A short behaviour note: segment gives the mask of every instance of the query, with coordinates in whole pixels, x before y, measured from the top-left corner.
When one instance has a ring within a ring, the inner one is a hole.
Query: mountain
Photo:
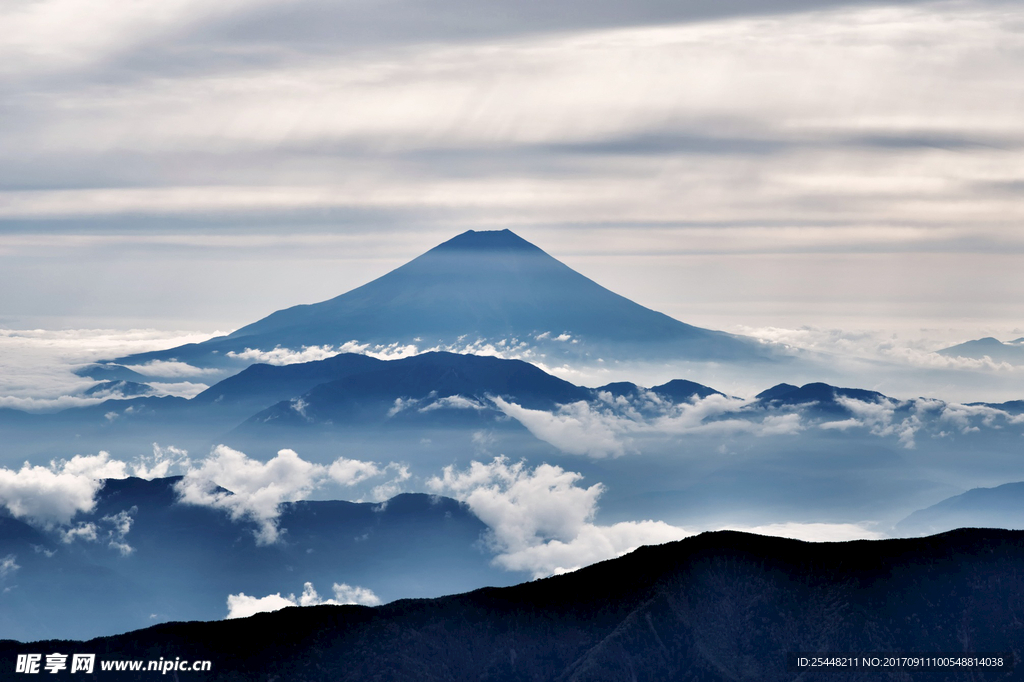
[[[115,381],[120,381],[143,382],[146,378],[144,375],[122,366],[107,363],[109,364],[93,364],[84,366],[77,369],[72,372],[79,376],[85,377],[104,382]]]
[[[692,326],[637,304],[595,283],[508,230],[484,232],[470,230],[436,247],[408,263],[367,284],[324,302],[283,309],[223,337],[166,350],[120,357],[116,362],[135,366],[155,360],[176,360],[210,368],[244,362],[236,357],[248,349],[272,350],[279,347],[297,350],[305,346],[339,346],[351,341],[374,345],[414,344],[419,348],[456,348],[482,340],[507,348],[522,344],[542,348],[544,353],[590,355],[593,361],[609,352],[614,359],[649,359],[653,357],[699,360],[744,361],[769,359],[772,352],[752,339]]]
[[[222,380],[191,399],[190,403],[192,407],[208,412],[217,411],[240,421],[277,403],[301,396],[320,384],[330,383],[352,375],[374,370],[385,364],[382,360],[359,354],[343,353],[323,360],[279,366],[259,363],[250,366],[239,373]]]
[[[676,379],[661,385],[652,387],[650,390],[662,397],[677,403],[690,401],[695,397],[703,399],[713,395],[724,395],[723,393],[707,386],[694,382],[686,380]]]
[[[224,618],[228,594],[258,595],[300,593],[306,581],[328,596],[334,582],[371,588],[384,601],[410,596],[431,597],[481,585],[510,584],[523,576],[495,569],[479,544],[487,527],[463,505],[452,499],[424,494],[400,494],[381,504],[325,500],[284,503],[277,520],[281,538],[276,544],[258,545],[254,536],[255,523],[244,520],[233,521],[225,510],[181,503],[175,487],[181,477],[147,480],[135,478],[107,480],[97,496],[96,508],[73,519],[79,534],[69,538],[58,530],[38,529],[0,512],[0,638],[90,637],[143,627],[156,621]],[[8,570],[1,568],[5,558],[10,560]]]
[[[963,530],[923,539],[813,543],[724,531],[648,548],[567,574],[501,589],[492,588],[431,600],[404,600],[377,607],[335,606],[292,608],[239,620],[208,623],[172,623],[86,642],[0,642],[0,656],[12,662],[18,653],[91,652],[102,660],[211,660],[211,671],[187,673],[189,680],[327,682],[374,680],[556,680],[565,682],[690,680],[705,682],[744,680],[892,680],[924,677],[948,680],[1010,680],[1024,652],[1020,612],[1024,583],[1024,532]],[[1000,653],[1002,665],[943,668],[934,673],[883,668],[793,670],[797,653],[822,654],[827,652],[887,656],[925,652],[959,655]],[[111,679],[152,679],[153,672],[114,674]]]
[[[920,536],[962,527],[990,527],[1024,529],[1024,482],[1014,482],[991,488],[974,488],[959,495],[948,498],[930,507],[916,511],[896,524],[895,529],[902,536]]]
[[[840,402],[843,398],[867,403],[898,402],[876,391],[861,389],[836,387],[825,383],[815,382],[798,387],[783,383],[757,394],[755,406],[775,408],[803,406],[816,412],[828,414],[850,414],[850,410]]]
[[[949,357],[959,357],[975,359],[982,359],[987,357],[996,362],[1003,362],[1015,365],[1024,364],[1024,337],[1007,342],[1002,342],[992,337],[985,337],[980,339],[970,341],[936,351],[936,353]]]
[[[554,409],[556,405],[592,399],[592,391],[557,378],[526,362],[493,357],[439,352],[429,352],[408,358],[383,362],[369,371],[349,375],[338,380],[320,384],[296,399],[283,401],[255,415],[246,422],[247,426],[278,425],[334,424],[407,423],[412,419],[419,423],[454,417],[456,421],[487,419],[492,420],[504,415],[491,404],[490,397],[503,397],[530,409]]]
[[[154,392],[153,388],[147,384],[141,384],[136,382],[125,380],[110,381],[102,381],[83,391],[82,395],[88,397],[109,397],[113,396],[126,397],[135,397],[148,395]]]

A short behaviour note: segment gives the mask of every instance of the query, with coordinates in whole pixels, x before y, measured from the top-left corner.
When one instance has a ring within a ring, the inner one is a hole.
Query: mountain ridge
[[[512,681],[535,679],[587,682],[612,679],[721,681],[738,679],[791,680],[795,674],[787,669],[787,652],[969,652],[1001,652],[1021,661],[1022,643],[1014,616],[1018,595],[1024,592],[1024,532],[965,529],[926,538],[835,543],[812,543],[726,531],[706,533],[665,545],[642,547],[629,554],[570,573],[505,588],[490,588],[428,600],[401,600],[377,607],[331,606],[292,608],[233,621],[209,623],[170,623],[82,644],[101,659],[178,658],[215,661],[212,672],[191,674],[190,679],[316,682],[375,679],[408,680],[434,679]],[[0,652],[13,659],[15,653],[44,650],[58,643],[0,641]],[[990,675],[986,670],[952,671],[944,679],[1009,679],[1011,664]],[[897,679],[874,670],[843,670],[842,680]],[[801,680],[835,679],[826,673],[805,672]],[[145,679],[143,673],[118,679]],[[62,651],[75,644],[61,641]]]

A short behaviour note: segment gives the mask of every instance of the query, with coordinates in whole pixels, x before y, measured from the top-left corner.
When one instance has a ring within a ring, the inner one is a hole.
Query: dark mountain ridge
[[[1024,628],[1019,616],[1024,605],[1024,532],[966,529],[922,539],[811,543],[726,531],[704,534],[661,546],[640,548],[628,555],[567,574],[507,588],[492,588],[431,600],[404,600],[378,607],[297,607],[232,622],[172,623],[83,643],[66,642],[0,643],[0,653],[10,660],[20,652],[87,651],[100,659],[180,659],[213,661],[212,671],[190,673],[188,679],[316,682],[352,680],[702,680],[909,680],[907,669],[788,671],[787,653],[1003,653],[1010,658],[1000,667],[949,668],[934,674],[940,680],[1016,679],[1012,663],[1021,664]],[[111,675],[111,679],[147,679],[145,673]]]

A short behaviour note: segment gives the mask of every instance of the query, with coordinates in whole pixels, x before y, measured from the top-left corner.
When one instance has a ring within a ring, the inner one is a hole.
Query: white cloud
[[[495,559],[496,564],[507,570],[526,571],[537,577],[568,572],[604,560],[624,555],[642,545],[653,545],[679,540],[693,533],[661,521],[646,520],[637,522],[622,522],[609,526],[583,525],[576,536],[567,542],[555,539],[539,544],[535,544],[515,551],[499,554]]]
[[[459,395],[455,395],[438,399],[431,402],[424,406],[419,408],[419,412],[427,412],[442,409],[461,409],[482,410],[486,407],[475,400],[469,399]]]
[[[111,459],[109,453],[102,451],[97,455],[75,455],[69,460],[61,460],[50,464],[51,468],[58,469],[63,473],[75,476],[88,477],[95,479],[103,479],[110,478],[121,479],[127,477],[125,463],[119,460]]]
[[[119,551],[123,557],[130,554],[135,550],[125,540],[130,530],[134,520],[132,515],[137,513],[137,507],[134,506],[130,509],[121,511],[116,514],[102,517],[101,522],[112,527],[108,532],[108,546]]]
[[[344,486],[352,486],[381,475],[384,471],[374,462],[357,460],[340,457],[329,466],[328,474],[334,481]]]
[[[130,466],[133,476],[149,480],[157,478],[163,478],[169,476],[173,468],[187,469],[191,463],[186,450],[172,446],[161,447],[157,443],[153,443],[153,453],[149,456],[138,456]]]
[[[915,414],[900,420],[895,420],[896,409],[902,405],[887,399],[882,399],[877,402],[864,401],[837,395],[836,402],[852,412],[855,418],[868,428],[873,435],[884,436],[897,435],[900,443],[907,449],[913,449],[916,445],[914,437],[922,425],[920,418]]]
[[[370,499],[377,501],[386,501],[395,496],[403,492],[405,489],[404,483],[411,478],[411,473],[408,466],[395,463],[391,463],[382,469],[382,473],[392,472],[389,480],[374,487],[371,492]]]
[[[217,445],[205,460],[187,462],[183,479],[176,484],[181,502],[225,510],[234,521],[247,520],[257,524],[255,535],[258,544],[270,544],[278,541],[280,533],[278,522],[282,503],[304,500],[315,490],[331,481],[349,488],[375,477],[390,475],[390,479],[374,488],[371,494],[374,499],[385,499],[401,491],[402,483],[411,477],[407,467],[393,462],[385,465],[340,457],[329,466],[308,462],[289,449],[280,450],[275,457],[265,463],[224,445]]]
[[[813,542],[838,542],[862,539],[878,539],[883,538],[884,534],[869,528],[869,524],[859,524],[809,523],[788,522],[754,526],[727,526],[718,530],[735,530],[770,536],[789,538]]]
[[[594,410],[590,405],[583,401],[561,406],[553,413],[525,408],[495,396],[492,400],[502,412],[520,422],[535,436],[568,453],[599,458],[625,455],[629,444],[627,432],[641,428],[637,423]]]
[[[160,36],[179,30],[195,22],[217,18],[256,2],[233,0],[212,6],[196,0],[171,0],[167,2],[141,2],[127,6],[105,0],[86,2],[82,0],[42,0],[30,3],[6,3],[0,6],[0,22],[10,31],[0,42],[0,72],[6,75],[57,72],[66,69],[77,70],[113,56],[134,46],[146,45]]]
[[[354,342],[349,342],[337,348],[331,345],[315,346],[302,346],[300,350],[294,350],[278,346],[271,350],[265,351],[246,347],[243,352],[230,351],[226,354],[230,357],[261,363],[281,366],[323,360],[342,353],[363,353],[367,348],[367,344],[358,344]]]
[[[130,369],[148,377],[173,378],[186,378],[207,375],[216,375],[221,374],[221,370],[195,367],[184,362],[173,360],[153,360],[139,365],[125,365]]]
[[[74,526],[58,529],[62,542],[70,544],[76,541],[93,542],[106,541],[109,548],[117,550],[123,556],[129,556],[135,550],[126,541],[126,537],[130,531],[134,515],[138,508],[134,506],[127,510],[123,510],[115,514],[104,516],[98,522],[81,522]],[[47,552],[47,556],[52,556],[53,552]],[[40,547],[38,551],[45,551]]]
[[[357,586],[351,586],[345,583],[334,583],[333,588],[334,598],[322,599],[311,583],[305,582],[302,594],[297,597],[293,593],[284,598],[278,593],[260,598],[249,596],[242,593],[235,595],[229,595],[227,599],[228,611],[227,619],[248,617],[257,613],[276,611],[289,606],[311,606],[327,604],[334,605],[354,605],[377,606],[382,602],[370,589]]]
[[[751,402],[715,394],[677,404],[669,403],[647,390],[641,390],[636,398],[614,397],[608,392],[600,392],[594,403],[578,402],[559,406],[552,412],[528,409],[498,397],[490,398],[502,412],[520,422],[535,436],[569,454],[586,455],[596,458],[613,457],[636,451],[633,439],[640,436],[681,436],[695,433],[726,436],[746,433],[762,436],[792,435],[805,428],[801,415],[796,413],[781,415],[767,414],[758,422],[755,414],[743,410]]]
[[[209,388],[208,384],[188,381],[174,382],[157,382],[151,381],[147,383],[153,390],[155,395],[159,397],[164,396],[175,396],[190,399]]]
[[[61,540],[68,545],[76,540],[82,540],[90,542],[95,542],[98,538],[97,526],[91,522],[84,522],[72,527],[60,530]]]
[[[278,593],[260,598],[249,596],[243,592],[236,595],[232,594],[227,597],[228,613],[226,619],[243,618],[262,612],[273,612],[291,606],[299,605],[293,600],[282,596]]]
[[[318,486],[327,474],[327,467],[303,461],[294,451],[285,449],[278,452],[277,456],[265,463],[251,459],[243,453],[218,444],[209,457],[193,468],[176,485],[182,502],[219,508],[227,511],[233,520],[249,519],[259,526],[256,535],[259,545],[277,542],[279,531],[276,523],[281,503],[303,499]],[[217,490],[218,486],[228,490]]]
[[[10,554],[0,559],[0,580],[4,579],[13,574],[21,567],[16,562],[16,555]]]
[[[126,354],[160,349],[181,344],[206,340],[211,335],[206,333],[141,329],[117,330],[106,329],[24,330],[0,329],[0,406],[39,411],[95,404],[101,399],[82,398],[75,395],[95,384],[93,380],[75,375],[73,371],[96,361]]]
[[[496,555],[493,563],[509,570],[527,571],[538,577],[568,570],[623,554],[644,543],[658,543],[679,539],[690,533],[662,522],[648,521],[620,523],[612,526],[599,526],[592,523],[597,511],[597,500],[604,488],[599,482],[585,489],[577,485],[582,478],[581,474],[545,464],[530,469],[522,462],[510,464],[506,457],[497,457],[489,465],[474,461],[467,470],[459,471],[453,466],[444,467],[441,477],[430,478],[425,485],[432,492],[449,495],[464,502],[490,528],[490,544]]]
[[[355,604],[369,606],[380,605],[381,601],[370,589],[357,586],[351,586],[345,583],[335,583],[332,588],[335,596],[329,603],[333,603],[345,605],[350,604]]]
[[[94,497],[102,485],[101,478],[125,478],[125,463],[111,459],[108,453],[102,452],[97,455],[76,455],[71,460],[53,461],[48,467],[25,464],[17,471],[0,467],[0,503],[6,507],[13,516],[43,527],[66,524],[79,512],[91,511],[95,506]]]

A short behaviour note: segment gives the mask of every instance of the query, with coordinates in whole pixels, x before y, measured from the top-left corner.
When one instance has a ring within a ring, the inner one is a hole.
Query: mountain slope
[[[247,421],[247,425],[330,423],[349,423],[368,424],[389,420],[391,424],[421,415],[431,421],[483,417],[478,412],[487,412],[491,420],[501,413],[489,405],[489,396],[502,396],[531,409],[553,409],[556,405],[591,399],[592,391],[559,379],[526,362],[492,357],[438,352],[430,352],[407,358],[385,362],[370,370],[318,385],[297,399],[283,401],[255,415]]]
[[[1024,529],[1024,482],[1014,482],[991,488],[975,488],[944,500],[930,507],[916,511],[896,524],[895,528],[902,536],[924,535],[960,527],[994,527]]]
[[[1015,365],[1024,364],[1024,338],[1020,338],[1007,342],[1002,342],[992,337],[985,337],[980,339],[973,340],[936,351],[936,353],[949,357],[958,357],[980,359],[987,357],[996,362],[1003,362]]]
[[[641,348],[661,356],[703,360],[749,360],[769,357],[762,345],[745,338],[695,327],[639,305],[600,286],[509,231],[477,232],[470,230],[442,244],[376,280],[325,302],[282,309],[229,335],[164,351],[139,354],[118,360],[130,364],[173,359],[215,367],[231,360],[229,354],[251,349],[298,348],[317,345],[338,346],[350,341],[374,344],[416,344],[419,348],[472,342],[478,340],[541,343],[552,349],[567,349],[576,344],[579,353],[617,350],[631,357],[644,357]]]
[[[787,671],[787,652],[1003,652],[1020,659],[1024,637],[1018,616],[1024,587],[1024,532],[967,529],[925,539],[828,543],[810,543],[731,532],[707,533],[674,543],[640,549],[628,555],[568,574],[514,586],[430,600],[405,600],[379,607],[333,607],[293,608],[232,622],[169,624],[85,643],[0,643],[0,655],[65,649],[95,651],[99,660],[174,658],[214,661],[211,673],[192,673],[188,679],[317,682],[354,680],[555,680],[579,682],[605,680],[880,680],[908,679],[905,670],[841,670],[841,674]],[[1006,664],[996,669],[948,669],[936,680],[1014,679]],[[148,679],[141,673],[112,679]]]

